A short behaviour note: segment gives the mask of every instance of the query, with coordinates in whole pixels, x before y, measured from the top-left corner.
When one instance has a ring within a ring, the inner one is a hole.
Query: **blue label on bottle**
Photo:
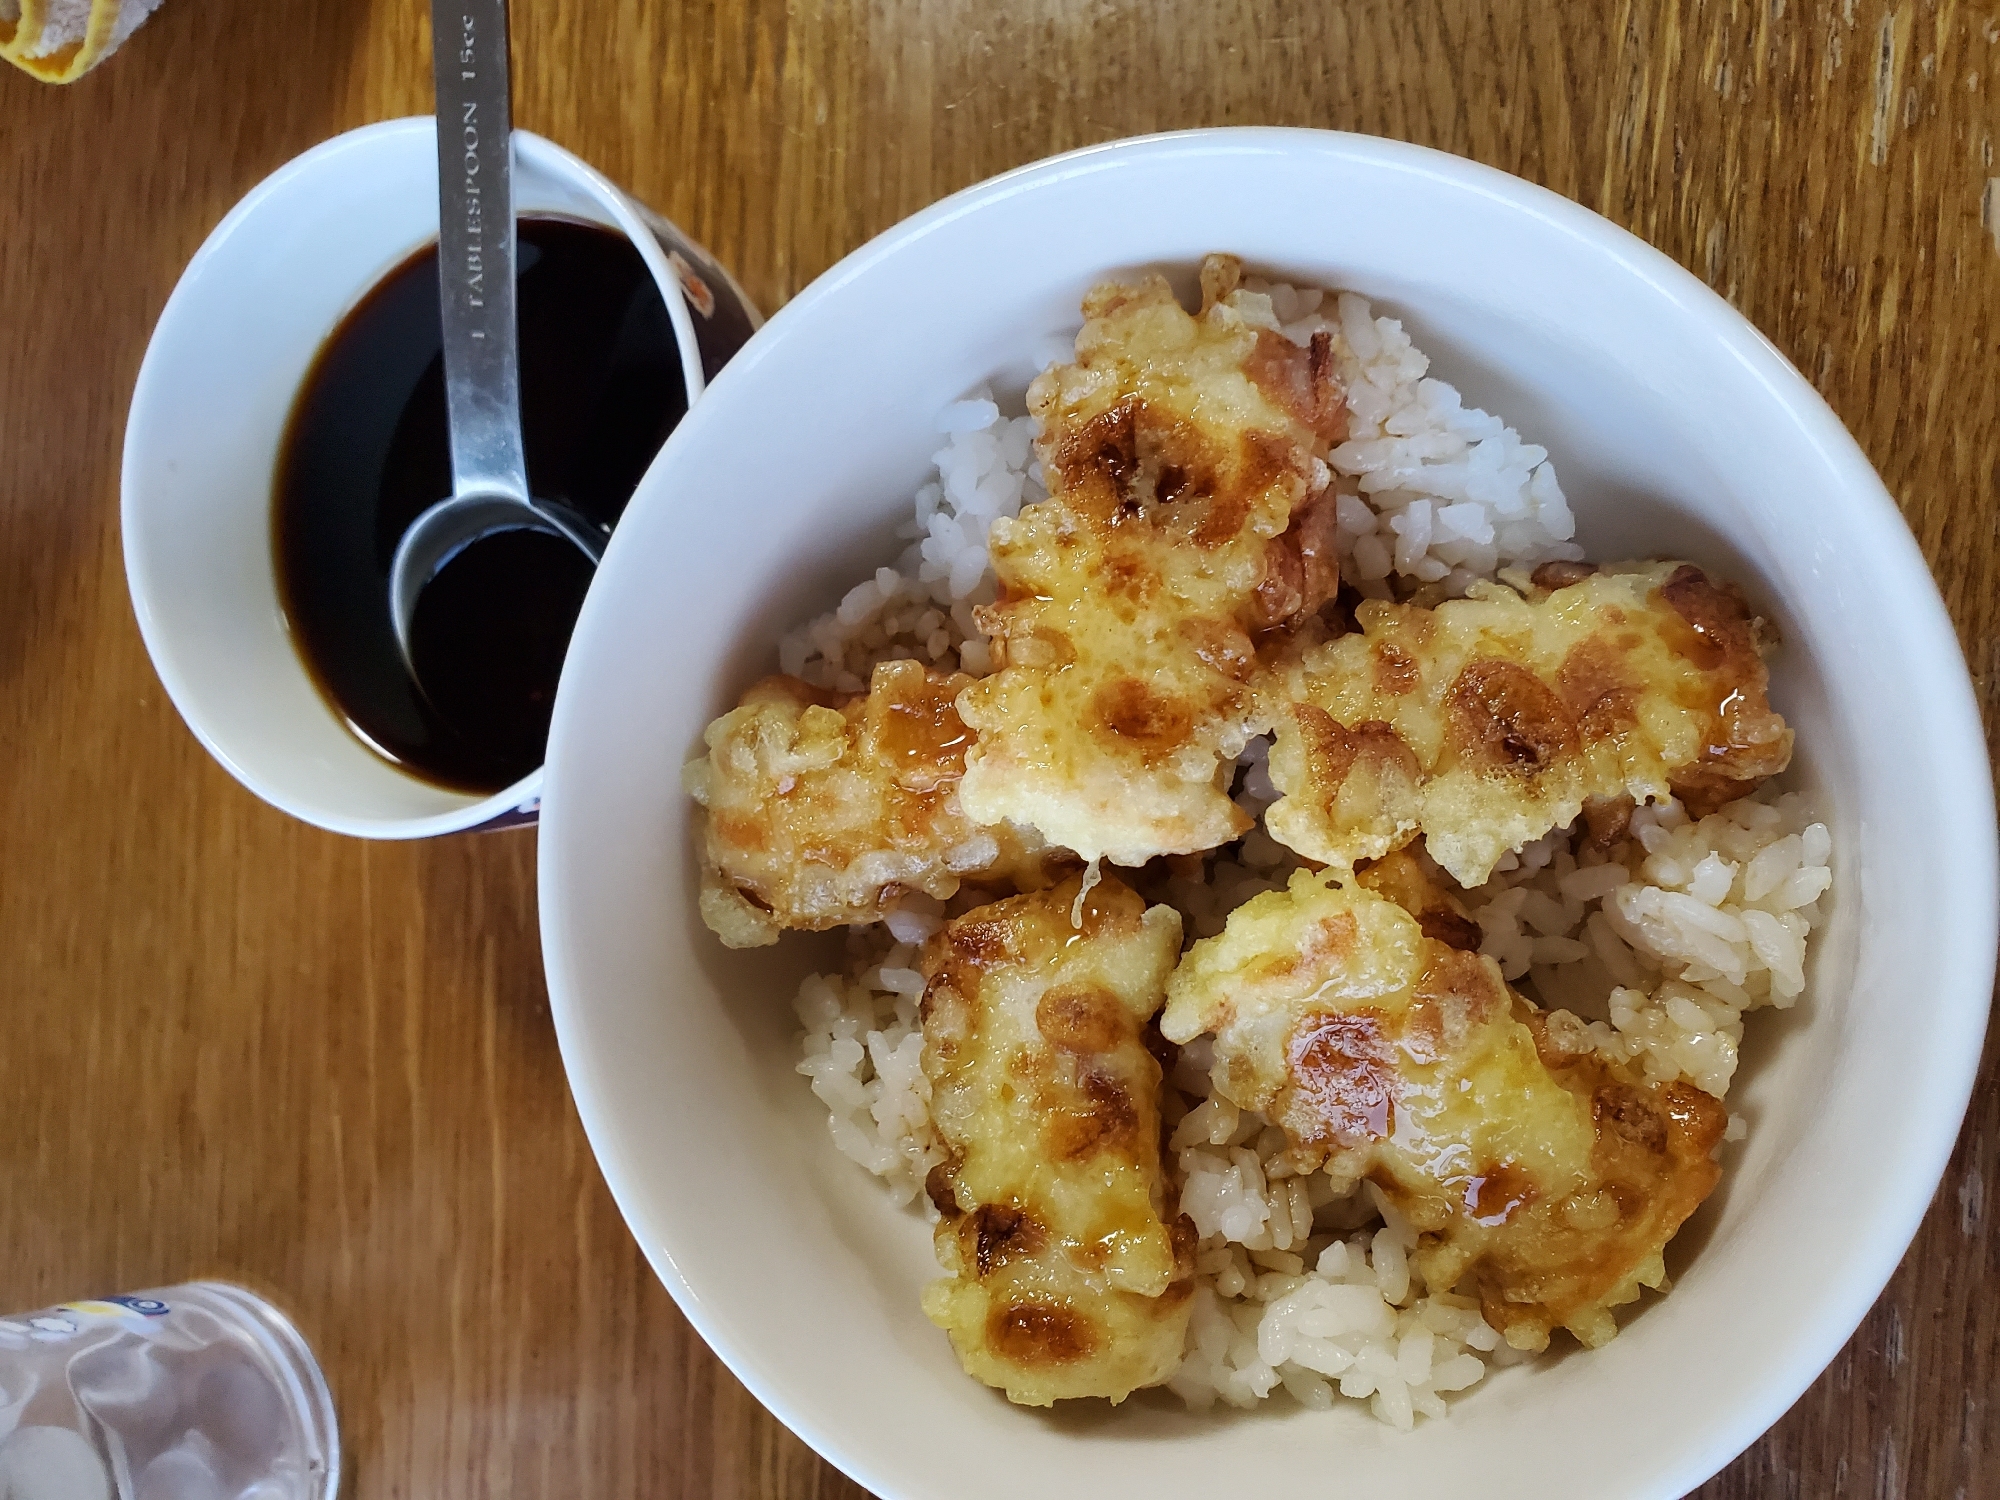
[[[159,1300],[129,1295],[113,1296],[106,1300],[122,1305],[144,1316],[151,1317],[165,1316],[170,1310],[169,1305]]]

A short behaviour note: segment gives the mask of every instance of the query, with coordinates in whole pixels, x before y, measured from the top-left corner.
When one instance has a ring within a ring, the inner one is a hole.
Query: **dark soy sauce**
[[[485,794],[502,790],[537,768],[543,759],[559,669],[593,569],[571,543],[534,531],[508,531],[473,544],[448,562],[419,597],[410,635],[420,692],[401,659],[391,624],[387,578],[398,540],[415,516],[451,492],[435,245],[396,268],[348,315],[320,352],[295,402],[280,458],[275,499],[276,562],[281,601],[300,654],[330,704],[366,743],[414,775],[449,788]],[[612,524],[687,405],[678,349],[664,300],[636,249],[620,234],[567,220],[525,218],[519,222],[518,306],[524,439],[531,490]]]

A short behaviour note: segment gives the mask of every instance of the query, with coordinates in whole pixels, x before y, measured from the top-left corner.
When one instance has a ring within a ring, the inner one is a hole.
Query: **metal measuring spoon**
[[[410,665],[409,631],[420,592],[452,557],[472,542],[502,531],[532,529],[567,538],[596,564],[604,550],[609,530],[567,505],[529,494],[522,437],[516,307],[516,231],[511,188],[512,157],[507,0],[433,0],[432,12],[440,200],[439,264],[444,366],[453,492],[418,516],[398,542],[388,581],[394,632],[406,666]]]

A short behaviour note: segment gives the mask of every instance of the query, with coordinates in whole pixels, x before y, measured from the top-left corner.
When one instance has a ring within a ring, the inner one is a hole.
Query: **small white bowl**
[[[1666,258],[1569,201],[1486,168],[1409,145],[1308,131],[1239,130],[1130,141],[1051,160],[956,195],[877,239],[822,277],[745,348],[649,473],[606,557],[568,656],[552,732],[540,864],[543,944],[556,1023],[577,1106],[614,1195],[651,1262],[692,1322],[749,1388],[818,1451],[883,1497],[1385,1495],[1669,1500],[1700,1484],[1779,1416],[1850,1336],[1907,1247],[1948,1157],[1974,1077],[1994,972],[1997,864],[1987,755],[1960,651],[1920,553],[1864,455],[1809,386],[1738,314]],[[1442,377],[1552,450],[1591,555],[1685,554],[1741,580],[1783,627],[1774,695],[1799,732],[1798,780],[1818,793],[1835,838],[1836,898],[1798,1011],[1755,1018],[1732,1105],[1751,1125],[1715,1197],[1674,1247],[1672,1294],[1647,1300],[1608,1347],[1499,1372],[1407,1436],[1352,1411],[1185,1414],[1170,1397],[1033,1415],[966,1379],[916,1300],[933,1267],[927,1229],[833,1150],[819,1106],[792,1068],[795,982],[824,950],[797,940],[754,954],[727,954],[697,921],[689,805],[675,774],[707,721],[773,661],[776,637],[887,556],[947,402],[987,379],[1020,386],[1039,339],[1077,326],[1079,296],[1103,276],[1159,263],[1185,272],[1213,248],[1292,281],[1355,288],[1406,321]]]
[[[278,600],[271,527],[275,469],[294,398],[320,348],[342,319],[386,274],[438,236],[435,124],[426,116],[379,123],[331,139],[280,168],[232,209],[189,263],[157,323],[137,381],[127,425],[122,481],[122,527],[128,582],[143,638],[170,697],[199,740],[249,790],[281,810],[335,832],[381,838],[419,837],[533,821],[541,790],[541,770],[490,797],[453,791],[409,775],[364,745],[321,694],[301,662]],[[633,241],[660,287],[678,342],[690,405],[756,324],[754,308],[705,252],[569,152],[528,132],[516,132],[515,204],[519,214],[558,214],[620,231]]]

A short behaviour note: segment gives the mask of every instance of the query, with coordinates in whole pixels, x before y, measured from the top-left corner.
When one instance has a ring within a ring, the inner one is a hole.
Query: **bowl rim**
[[[1876,564],[1893,574],[1908,627],[1925,636],[1952,691],[1936,705],[1939,753],[1967,799],[1961,887],[1976,918],[1956,946],[1967,992],[1941,1014],[1962,1024],[1931,1048],[1943,1088],[1930,1095],[1929,1126],[1871,1217],[1875,1228],[1819,1300],[1823,1315],[1800,1337],[1759,1400],[1680,1442],[1645,1493],[1672,1500],[1711,1478],[1768,1430],[1830,1364],[1877,1300],[1915,1237],[1953,1151],[1977,1076],[2000,939],[2000,838],[1996,838],[1992,770],[1970,674],[1934,577],[1903,517],[1861,447],[1821,396],[1768,337],[1691,272],[1620,225],[1549,189],[1466,157],[1394,139],[1304,127],[1239,126],[1174,130],[1095,144],[1020,166],[953,193],[880,233],[838,261],[776,312],[712,383],[710,398],[684,421],[654,464],[656,468],[727,408],[732,391],[768,360],[782,357],[789,328],[873,267],[962,216],[1062,180],[1157,157],[1268,154],[1334,156],[1435,179],[1454,192],[1471,192],[1525,212],[1638,278],[1713,336],[1722,357],[1736,362],[1797,420],[1805,444],[1817,450],[1879,522],[1885,551]],[[594,590],[578,622],[558,695],[550,740],[538,856],[540,931],[551,1011],[575,1106],[612,1196],[659,1279],[711,1350],[766,1408],[826,1460],[885,1500],[914,1494],[846,1435],[789,1408],[781,1362],[730,1340],[723,1311],[684,1279],[674,1256],[671,1218],[645,1209],[612,1110],[600,1093],[587,1045],[588,1005],[575,983],[566,896],[559,866],[568,822],[565,788],[577,697],[565,689],[579,660],[588,659],[608,607]],[[661,489],[648,473],[633,503]]]

